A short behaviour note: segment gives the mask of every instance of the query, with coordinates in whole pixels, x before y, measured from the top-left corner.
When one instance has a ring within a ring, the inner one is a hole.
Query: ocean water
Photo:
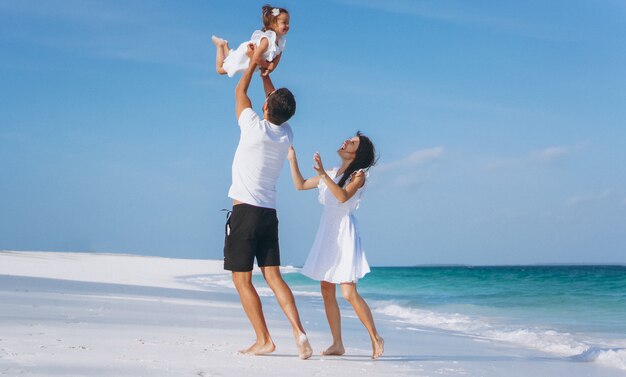
[[[626,266],[535,266],[471,267],[455,266],[451,267],[396,267],[372,268],[372,272],[359,282],[358,290],[371,306],[375,316],[379,313],[391,317],[409,330],[420,331],[425,328],[449,331],[466,336],[512,343],[581,361],[596,362],[612,367],[626,370]],[[312,296],[319,295],[319,283],[300,275],[297,268],[283,269],[285,279],[296,295]]]

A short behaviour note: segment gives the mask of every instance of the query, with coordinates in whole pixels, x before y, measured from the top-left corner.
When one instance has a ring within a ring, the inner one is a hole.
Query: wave
[[[304,291],[296,290],[292,289],[292,293],[296,296],[317,297],[321,297],[321,293],[319,292]],[[259,295],[260,296],[266,297],[270,297],[275,296],[273,292],[270,288],[266,287],[259,287],[257,286],[256,288]]]
[[[281,273],[284,274],[295,273],[299,273],[301,270],[301,268],[289,265],[285,266],[281,266],[280,269]]]
[[[462,335],[483,339],[507,342],[561,356],[568,357],[575,361],[595,362],[619,369],[626,370],[626,348],[598,347],[578,338],[573,334],[537,328],[516,328],[483,318],[472,317],[456,313],[452,314],[404,307],[396,303],[388,302],[372,302],[375,312],[396,318],[397,322],[449,331]],[[420,331],[420,329],[408,328],[411,330]]]
[[[222,274],[214,274],[186,277],[182,280],[186,283],[201,287],[208,288],[217,286],[232,289],[236,289],[229,271]],[[292,293],[297,296],[316,297],[321,297],[321,292],[317,291],[294,290],[292,287]],[[255,287],[260,297],[271,297],[275,295],[269,287],[261,285]],[[287,274],[299,272],[301,269],[297,267],[290,266],[280,267],[281,274]],[[255,267],[253,271],[253,275],[261,275],[261,270]]]
[[[470,316],[457,313],[445,313],[413,308],[408,308],[395,301],[380,301],[370,300],[373,311],[395,318],[396,322],[417,326],[406,328],[413,331],[423,331],[428,328],[453,332],[459,335],[469,336],[473,338],[506,342],[533,349],[569,358],[574,361],[585,362],[595,362],[610,367],[626,370],[626,343],[608,346],[600,346],[591,341],[581,339],[581,336],[549,329],[515,327],[502,323],[495,319],[482,317]],[[187,282],[205,287],[218,286],[234,289],[234,285],[229,273],[221,274],[194,276],[185,278]],[[321,293],[316,290],[299,290],[292,290],[295,296],[321,297]],[[263,286],[257,286],[258,295],[267,297],[274,296],[270,288]],[[286,274],[298,272],[299,268],[288,266],[281,268],[281,273]],[[254,275],[259,274],[260,270],[254,270]]]
[[[602,364],[608,366],[624,370],[626,370],[626,348],[601,348],[592,346],[582,353],[571,357],[574,360],[588,362],[597,362]]]
[[[220,287],[235,288],[230,274],[222,274],[218,274],[200,275],[184,277],[179,280],[189,284],[200,287],[207,288],[218,286]]]

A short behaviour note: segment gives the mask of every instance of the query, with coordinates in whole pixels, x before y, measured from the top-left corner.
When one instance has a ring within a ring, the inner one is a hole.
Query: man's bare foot
[[[221,47],[227,44],[228,42],[225,40],[214,35],[211,38],[213,43],[218,47]]]
[[[241,350],[238,352],[239,354],[250,355],[260,355],[267,354],[273,352],[274,352],[275,348],[274,342],[270,340],[266,343],[255,343],[247,349],[245,350]]]
[[[338,344],[333,343],[330,347],[323,352],[322,355],[329,355],[340,356],[344,354],[345,354],[345,349],[342,343],[338,343]]]
[[[300,359],[304,360],[309,358],[312,356],[313,352],[307,337],[304,333],[301,333],[296,339],[296,343],[298,350]]]
[[[372,359],[376,359],[383,355],[384,351],[384,340],[383,338],[378,336],[372,344],[373,350]]]

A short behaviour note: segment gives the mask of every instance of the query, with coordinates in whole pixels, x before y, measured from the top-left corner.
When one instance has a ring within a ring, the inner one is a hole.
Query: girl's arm
[[[280,61],[282,54],[283,53],[281,53],[277,55],[272,62],[268,62],[267,68],[263,70],[262,75],[263,76],[265,76],[274,71],[278,65]]]
[[[331,193],[336,197],[339,202],[344,203],[354,196],[358,189],[364,185],[365,181],[365,173],[358,171],[354,173],[349,183],[343,187],[341,187],[330,178],[326,173],[323,167],[320,155],[315,153],[314,159],[315,163],[314,168],[321,180],[323,179]]]
[[[254,49],[254,53],[251,60],[262,69],[267,69],[269,63],[263,57],[263,55],[267,50],[269,46],[269,39],[264,37],[259,41],[259,45]]]
[[[320,177],[318,176],[313,177],[306,179],[303,178],[299,169],[295,150],[292,145],[289,150],[288,156],[288,160],[289,160],[292,179],[295,187],[298,191],[303,190],[307,190],[312,189],[317,187],[319,183]]]

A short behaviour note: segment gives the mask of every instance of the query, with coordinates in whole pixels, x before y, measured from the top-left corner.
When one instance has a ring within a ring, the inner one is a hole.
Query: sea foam
[[[626,370],[626,348],[605,348],[592,345],[572,334],[547,329],[531,328],[517,328],[484,318],[477,318],[455,313],[442,313],[431,311],[404,307],[396,303],[386,302],[372,302],[376,312],[396,318],[396,322],[448,331],[461,335],[482,339],[508,342],[528,348],[541,350],[548,353],[571,358],[576,361],[593,362],[620,369]]]
[[[610,349],[595,347],[590,347],[585,351],[578,355],[572,356],[572,359],[577,361],[592,362],[597,362],[604,365],[626,370],[626,348],[620,348]]]

